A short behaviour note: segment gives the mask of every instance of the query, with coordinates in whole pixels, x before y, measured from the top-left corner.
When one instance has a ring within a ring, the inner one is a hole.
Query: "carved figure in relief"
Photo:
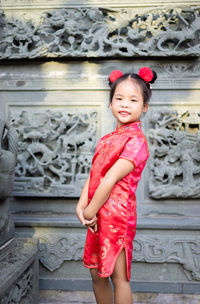
[[[11,243],[11,247],[2,255],[1,251],[1,259],[3,255],[3,259],[1,261],[1,286],[6,286],[6,288],[1,288],[0,300],[0,304],[11,303],[36,303],[38,298],[38,289],[37,285],[38,273],[37,245],[37,241],[32,239],[28,239],[16,238],[15,242]]]
[[[96,129],[96,117],[97,113],[94,111],[83,113],[82,112],[75,114],[68,112],[63,113],[58,111],[48,110],[45,112],[36,111],[28,109],[12,113],[12,124],[19,132],[19,149],[15,180],[14,195],[72,196],[76,196],[80,194],[80,188],[87,176],[91,163],[91,157],[94,149]],[[84,148],[86,144],[88,148]]]
[[[92,162],[92,167],[88,178],[83,188],[76,210],[77,215],[81,223],[88,227],[83,260],[85,267],[90,268],[97,303],[112,303],[112,289],[108,278],[110,277],[114,285],[114,297],[116,303],[132,304],[132,293],[129,283],[131,271],[132,251],[132,243],[135,236],[136,228],[136,201],[135,192],[143,170],[149,156],[147,141],[141,129],[140,117],[148,108],[148,103],[152,92],[150,86],[157,78],[156,73],[147,67],[140,69],[138,74],[134,74],[128,73],[124,75],[121,71],[113,71],[109,77],[110,89],[110,108],[117,124],[116,130],[106,135],[98,142]]]
[[[183,198],[196,197],[200,197],[200,184],[199,180],[200,174],[200,151],[199,147],[200,121],[198,113],[193,113],[187,112],[179,115],[178,111],[161,110],[149,121],[152,127],[149,138],[152,144],[151,151],[152,149],[152,158],[150,168],[149,195],[153,198],[165,198],[178,197]]]
[[[145,236],[136,237],[136,236],[133,243],[133,261],[151,263],[174,263],[182,265],[184,273],[189,281],[200,281],[200,237],[176,237],[162,236],[154,238]],[[65,260],[82,260],[82,254],[84,247],[84,235],[80,234],[57,234],[53,233],[42,235],[40,234],[33,236],[41,241],[38,246],[40,261],[48,270],[53,271],[61,266]]]
[[[68,8],[46,12],[37,17],[37,21],[28,19],[24,12],[24,20],[15,18],[7,20],[7,16],[1,12],[0,55],[1,59],[12,58],[27,58],[65,56],[75,57],[124,56],[130,57],[135,56],[198,56],[200,47],[199,34],[199,25],[200,15],[198,7],[173,8],[149,10],[143,13],[130,8],[120,10],[101,8],[83,7],[81,8]]]

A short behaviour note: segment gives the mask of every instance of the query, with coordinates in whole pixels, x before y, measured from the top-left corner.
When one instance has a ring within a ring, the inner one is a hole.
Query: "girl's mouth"
[[[121,111],[118,113],[122,116],[126,116],[130,115],[130,113],[125,111]]]

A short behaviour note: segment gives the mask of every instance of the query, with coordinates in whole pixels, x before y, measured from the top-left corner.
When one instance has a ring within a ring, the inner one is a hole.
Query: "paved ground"
[[[87,304],[94,304],[96,303],[92,292],[73,292],[53,291],[40,291],[39,296],[39,304]],[[200,295],[192,295],[170,294],[166,294],[146,293],[133,293],[134,304],[200,304]]]

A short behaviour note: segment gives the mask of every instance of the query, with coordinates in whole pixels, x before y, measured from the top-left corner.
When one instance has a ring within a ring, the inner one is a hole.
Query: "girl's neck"
[[[119,129],[123,129],[125,127],[136,125],[141,125],[141,121],[136,121],[134,122],[130,122],[132,123],[125,124],[121,126],[116,125],[118,126],[116,126],[116,130]]]

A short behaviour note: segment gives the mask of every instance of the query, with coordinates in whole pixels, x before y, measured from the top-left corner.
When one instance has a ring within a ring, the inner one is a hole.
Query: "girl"
[[[150,83],[153,83],[157,78],[156,73],[147,67],[142,67],[138,74],[127,74],[123,75],[121,71],[113,71],[109,77],[110,91],[110,108],[114,117],[116,118],[117,126],[115,131],[105,136],[98,142],[93,160],[90,174],[84,186],[76,209],[76,213],[81,223],[89,227],[87,235],[83,259],[85,267],[90,268],[92,279],[95,297],[98,304],[112,304],[112,290],[109,278],[110,277],[114,286],[114,304],[132,304],[132,292],[129,284],[132,258],[132,244],[136,230],[136,201],[135,192],[143,170],[149,156],[147,142],[142,132],[140,118],[143,112],[146,112],[148,108],[148,102],[151,96],[151,92]]]

